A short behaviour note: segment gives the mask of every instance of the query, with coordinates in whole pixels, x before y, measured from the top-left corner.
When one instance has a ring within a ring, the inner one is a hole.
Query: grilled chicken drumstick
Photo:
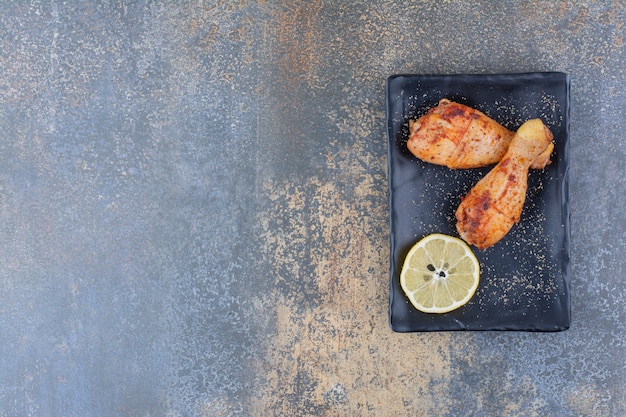
[[[456,212],[457,226],[457,231],[464,240],[480,249],[484,249],[494,244],[504,237],[515,223],[519,221],[526,196],[528,177],[528,171],[532,164],[551,144],[553,136],[549,129],[538,119],[532,119],[523,124],[515,134],[506,152],[498,164],[484,177],[478,182],[462,200]]]
[[[411,120],[409,124],[410,133],[407,146],[411,153],[423,161],[452,168],[475,168],[494,164],[501,160],[515,134],[510,131],[480,111],[444,98],[440,100],[437,106],[429,110],[427,114],[415,121]],[[530,168],[543,169],[550,161],[550,155],[553,149],[552,143],[532,164]]]

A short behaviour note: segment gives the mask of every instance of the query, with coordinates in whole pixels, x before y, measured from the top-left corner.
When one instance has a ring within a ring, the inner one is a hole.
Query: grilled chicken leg
[[[528,171],[534,161],[550,146],[553,136],[549,129],[538,119],[532,119],[523,124],[515,134],[506,152],[498,164],[484,177],[478,182],[462,200],[456,212],[457,226],[457,231],[464,240],[480,249],[484,249],[494,244],[504,237],[515,223],[519,221],[526,196],[528,176]]]
[[[429,110],[427,114],[415,121],[411,120],[408,125],[410,133],[407,146],[411,153],[423,161],[452,168],[475,168],[494,164],[501,160],[515,134],[510,131],[480,111],[444,98],[440,100],[437,106]],[[550,161],[550,155],[553,149],[551,144],[533,163],[530,168],[543,169]]]

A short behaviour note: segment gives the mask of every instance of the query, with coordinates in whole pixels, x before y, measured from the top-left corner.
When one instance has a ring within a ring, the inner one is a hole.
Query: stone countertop
[[[79,2],[2,2],[0,13],[0,416],[609,416],[626,416],[626,287],[626,185],[624,1],[422,1],[418,2],[314,1]],[[390,74],[502,73],[562,70],[571,76],[570,153],[572,326],[560,333],[491,332],[393,333],[388,324],[389,228],[384,84]]]

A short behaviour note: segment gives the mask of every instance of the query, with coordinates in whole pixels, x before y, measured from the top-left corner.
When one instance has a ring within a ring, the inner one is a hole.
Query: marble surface
[[[626,416],[626,278],[626,159],[625,118],[624,1],[429,1],[411,2],[323,1],[65,2],[0,2],[0,416]],[[393,334],[388,323],[389,228],[384,90],[386,77],[398,73],[497,73],[563,70],[571,76],[570,153],[572,326],[560,333],[482,332]]]

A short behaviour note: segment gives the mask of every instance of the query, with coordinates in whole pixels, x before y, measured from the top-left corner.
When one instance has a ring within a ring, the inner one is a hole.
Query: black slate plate
[[[395,75],[388,78],[386,87],[387,105],[390,221],[391,231],[390,306],[390,326],[396,332],[466,330],[562,331],[570,326],[569,265],[569,191],[568,187],[569,79],[565,73],[523,73],[487,75]],[[497,244],[485,250],[472,248],[480,263],[481,279],[476,295],[464,306],[447,314],[426,314],[413,308],[400,287],[399,276],[405,256],[412,245],[428,234],[441,233],[457,236],[454,213],[462,197],[490,168],[455,170],[422,162],[407,151],[408,121],[419,117],[444,97],[478,109],[514,132],[527,119],[540,117],[552,131],[555,143],[552,164],[543,170],[531,170],[526,200],[520,222]]]

